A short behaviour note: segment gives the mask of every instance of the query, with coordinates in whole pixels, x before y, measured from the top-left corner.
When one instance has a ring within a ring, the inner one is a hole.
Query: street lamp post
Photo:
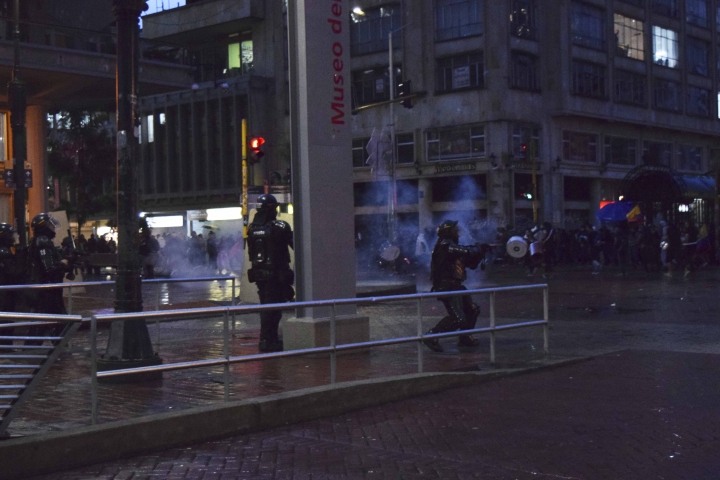
[[[8,85],[8,96],[11,113],[12,149],[14,160],[13,171],[15,183],[14,206],[15,223],[19,238],[20,246],[24,247],[27,243],[25,206],[26,202],[26,190],[24,178],[24,166],[27,154],[26,129],[26,85],[20,78],[20,27],[19,0],[15,0],[14,7],[14,32],[13,36],[14,50],[14,62],[12,78]]]
[[[146,0],[113,0],[114,10],[117,20],[117,62],[116,81],[117,111],[116,115],[117,131],[117,208],[118,230],[118,263],[115,308],[115,313],[138,312],[143,310],[141,286],[141,266],[139,254],[138,186],[137,178],[138,150],[136,129],[140,127],[136,119],[139,52],[139,35],[138,22],[141,12],[147,9]],[[116,321],[112,324],[105,357],[98,363],[98,370],[108,370],[155,365],[163,362],[154,352],[145,320]],[[130,381],[156,379],[162,376],[160,372],[138,376],[108,377]]]

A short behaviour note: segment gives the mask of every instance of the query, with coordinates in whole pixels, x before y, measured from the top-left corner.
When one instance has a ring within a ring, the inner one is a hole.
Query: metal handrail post
[[[97,367],[97,319],[95,315],[91,315],[91,335],[90,339],[91,361],[91,421],[92,425],[96,425],[98,421],[98,395],[97,388],[98,390]]]
[[[490,363],[494,365],[496,361],[496,335],[495,331],[496,325],[495,298],[495,292],[491,292],[489,298],[490,320],[490,328],[492,329],[490,333]]]
[[[223,349],[223,354],[226,360],[226,361],[223,367],[224,371],[224,401],[227,402],[229,401],[229,335],[229,311],[226,311],[224,316],[223,327],[223,334],[224,338]]]
[[[73,301],[72,286],[68,286],[68,314],[72,314]]]
[[[337,367],[336,362],[336,349],[335,351],[336,343],[336,306],[333,302],[330,323],[330,347],[333,349],[330,353],[330,383],[335,385],[336,381],[336,371]]]
[[[543,350],[545,355],[549,355],[549,287],[546,286],[543,290],[543,318],[546,323],[543,326]]]
[[[235,305],[236,280],[235,277],[232,277],[232,283],[231,304],[232,306],[236,306]],[[232,335],[234,338],[236,331],[236,322],[235,313],[233,310],[231,322],[232,331]]]
[[[423,373],[423,367],[424,369],[423,361],[423,339],[422,316],[422,297],[419,297],[417,303],[417,335],[420,339],[417,345],[418,372],[419,373]]]

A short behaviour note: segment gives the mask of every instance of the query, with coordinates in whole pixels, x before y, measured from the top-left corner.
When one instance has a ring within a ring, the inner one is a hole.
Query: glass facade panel
[[[606,79],[606,70],[604,66],[580,61],[573,61],[572,66],[572,93],[576,95],[597,98],[605,98],[606,94],[606,89],[605,85]]]
[[[593,163],[597,163],[597,135],[589,133],[569,131],[563,131],[563,159],[567,161]]]
[[[677,32],[657,26],[653,26],[653,60],[656,64],[672,68],[679,68],[679,58],[678,37]]]
[[[615,100],[618,102],[639,105],[646,105],[646,100],[647,81],[646,76],[624,71],[615,71]]]
[[[513,0],[512,4],[510,22],[511,20],[511,34],[517,37],[524,38],[535,39],[536,35],[535,18],[536,0]]]
[[[686,18],[687,22],[696,25],[707,28],[708,26],[708,7],[707,0],[686,0]]]
[[[605,15],[602,10],[577,3],[573,3],[571,10],[571,28],[572,42],[575,44],[601,50],[605,49],[606,42],[605,31]]]
[[[626,138],[606,136],[604,146],[605,153],[604,158],[604,163],[609,164],[633,166],[636,164],[636,158],[637,140]]]
[[[479,35],[483,33],[483,14],[482,10],[483,2],[480,0],[437,0],[436,7],[436,40],[440,41],[471,36],[475,35]]]
[[[684,171],[701,172],[703,169],[703,149],[704,148],[690,145],[682,145],[678,145],[677,154],[677,169]]]
[[[350,32],[351,38],[351,55],[359,55],[381,51],[388,51],[388,34],[397,30],[401,25],[400,5],[390,5],[379,8],[367,10],[360,13],[354,11],[351,15],[352,20]],[[398,49],[402,47],[402,31],[393,33],[393,48]]]
[[[614,14],[614,21],[616,48],[616,55],[639,60],[644,60],[644,47],[645,43],[643,22],[635,19],[618,14]]]
[[[474,127],[458,127],[447,129],[434,130],[426,132],[426,139],[428,162],[461,160],[477,158],[481,158],[485,156],[484,131],[484,126],[478,126]]]
[[[484,88],[484,66],[482,53],[474,53],[460,55],[437,60],[436,75],[436,92],[447,92],[455,90]]]
[[[690,114],[706,117],[710,117],[710,91],[698,87],[688,86],[687,103],[687,113]]]
[[[689,72],[699,75],[707,76],[709,73],[708,62],[709,64],[709,44],[704,41],[690,37],[686,37],[686,44],[687,64]]]
[[[642,163],[648,165],[662,165],[670,167],[672,166],[673,143],[645,141],[643,143],[643,148]]]
[[[655,107],[661,110],[675,111],[679,111],[682,109],[681,86],[674,82],[659,79],[655,79],[654,92]]]

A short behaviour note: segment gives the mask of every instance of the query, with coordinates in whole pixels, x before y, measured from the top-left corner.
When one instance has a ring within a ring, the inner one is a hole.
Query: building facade
[[[666,168],[677,177],[700,177],[714,169],[720,156],[718,97],[720,74],[720,2],[713,0],[423,0],[406,1],[356,0],[351,5],[352,102],[356,109],[390,100],[390,87],[410,80],[415,97],[412,109],[384,104],[360,110],[352,117],[353,145],[345,160],[355,167],[356,230],[378,238],[387,237],[390,198],[394,197],[401,238],[409,238],[449,216],[461,218],[473,228],[505,226],[519,230],[535,220],[572,228],[593,221],[602,201],[616,201],[629,194],[629,181],[645,168]],[[268,141],[268,164],[255,169],[254,185],[281,180],[289,165],[288,149],[284,148],[288,121],[285,1],[239,2],[244,12],[233,29],[215,34],[214,45],[226,43],[223,53],[241,55],[237,77],[230,76],[232,58],[209,66],[216,78],[195,91],[199,99],[220,82],[257,80],[266,87],[258,94],[243,93],[244,112]],[[393,130],[395,166],[383,161],[369,168],[366,147],[374,129]],[[199,32],[218,28],[198,11],[205,24],[187,30],[184,45],[204,51],[219,51],[196,42]],[[208,0],[174,10],[214,7],[217,12],[226,0]],[[243,43],[252,40],[252,67],[243,71]],[[388,34],[393,33],[393,80],[389,68]],[[151,16],[168,24],[172,10]],[[169,196],[169,188],[149,191],[145,195]],[[199,62],[198,75],[207,75],[206,60]],[[172,39],[157,28],[153,38]],[[700,209],[690,197],[683,208]],[[714,190],[693,194],[714,198]]]

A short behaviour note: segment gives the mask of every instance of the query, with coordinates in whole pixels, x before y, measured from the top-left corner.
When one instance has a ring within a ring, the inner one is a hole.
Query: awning
[[[716,183],[714,178],[707,176],[675,175],[676,181],[683,182],[685,186],[684,190],[686,199],[714,199],[716,194]]]

